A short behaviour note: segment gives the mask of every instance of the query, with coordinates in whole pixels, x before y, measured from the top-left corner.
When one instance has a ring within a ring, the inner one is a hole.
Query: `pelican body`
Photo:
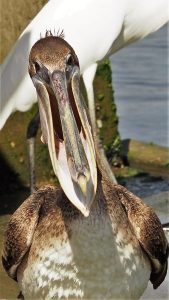
[[[8,250],[4,250],[4,256],[10,264],[9,249],[11,241],[12,251],[12,265],[9,270],[6,260],[3,265],[7,268],[10,276],[17,280],[22,293],[26,299],[48,299],[71,298],[75,299],[79,298],[90,299],[138,299],[142,294],[146,288],[151,275],[151,263],[141,247],[124,210],[120,202],[121,197],[128,198],[130,194],[126,191],[124,193],[120,186],[112,186],[102,178],[98,182],[98,187],[97,194],[91,209],[89,217],[85,218],[75,207],[71,205],[62,190],[54,187],[48,186],[40,190],[28,198],[12,217],[8,228],[6,246]],[[138,200],[140,210],[143,209],[147,211],[147,207]],[[135,202],[135,196],[130,195],[130,200]],[[146,223],[147,214],[142,221]],[[154,226],[152,222],[147,227]],[[18,269],[15,263],[19,264]],[[156,235],[155,231],[152,235]]]
[[[66,41],[61,37],[48,36],[39,40],[32,48],[29,59],[29,72],[37,93],[40,113],[42,132],[42,141],[48,144],[49,152],[54,170],[60,181],[61,188],[49,186],[40,189],[29,197],[16,211],[11,218],[5,236],[2,259],[3,265],[10,277],[18,281],[22,293],[25,299],[76,299],[80,298],[89,299],[136,299],[141,296],[150,280],[155,289],[161,284],[165,277],[167,270],[168,244],[160,222],[153,210],[134,195],[121,186],[112,183],[102,162],[96,137],[92,135],[89,117],[79,89],[80,72],[78,59],[74,51]]]
[[[68,42],[74,49],[79,59],[82,74],[88,97],[91,120],[94,123],[95,116],[94,107],[93,81],[98,63],[105,57],[110,55],[129,44],[145,37],[149,34],[157,30],[169,20],[169,5],[168,0],[85,0],[50,0],[30,23],[26,28],[8,55],[1,68],[1,77],[2,87],[0,103],[0,128],[2,128],[10,115],[14,110],[27,111],[36,100],[35,92],[33,88],[29,77],[27,73],[27,62],[30,50],[33,45],[39,38],[41,34],[47,30],[54,32],[63,29]]]

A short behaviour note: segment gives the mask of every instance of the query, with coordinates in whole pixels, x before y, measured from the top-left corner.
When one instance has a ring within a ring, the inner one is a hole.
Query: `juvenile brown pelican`
[[[54,169],[60,181],[62,189],[51,186],[42,188],[28,198],[14,213],[9,223],[5,238],[2,260],[7,272],[13,279],[17,280],[25,299],[83,298],[88,299],[135,299],[140,297],[146,288],[149,278],[155,289],[159,286],[165,277],[167,270],[168,244],[160,222],[153,210],[134,195],[121,186],[116,184],[112,185],[102,164],[96,139],[92,137],[89,119],[79,89],[79,69],[78,60],[72,48],[62,38],[50,36],[38,41],[31,50],[29,64],[29,72],[37,92],[40,111],[42,131],[42,141],[48,144],[50,155]],[[94,151],[96,151],[96,160]]]

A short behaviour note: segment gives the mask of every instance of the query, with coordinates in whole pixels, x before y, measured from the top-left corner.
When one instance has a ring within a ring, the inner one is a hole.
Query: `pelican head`
[[[42,134],[42,142],[48,144],[49,151],[52,164],[55,173],[58,178],[62,188],[70,201],[82,212],[84,216],[88,216],[90,211],[90,207],[95,195],[97,186],[97,173],[94,146],[91,129],[84,102],[79,88],[80,80],[80,72],[78,59],[73,49],[62,37],[50,36],[46,36],[35,43],[30,52],[29,61],[29,73],[37,92],[40,115]]]

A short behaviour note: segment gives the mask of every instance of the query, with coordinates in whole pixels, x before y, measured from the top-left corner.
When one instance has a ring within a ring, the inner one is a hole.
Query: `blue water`
[[[122,139],[129,138],[141,140],[154,143],[165,146],[169,146],[168,127],[169,104],[168,103],[169,100],[167,88],[169,82],[168,78],[169,62],[167,48],[169,42],[167,39],[167,25],[157,32],[143,40],[133,44],[121,50],[111,57],[111,61],[113,74],[113,85],[115,92],[115,99],[117,106],[117,111],[119,118],[119,129]]]

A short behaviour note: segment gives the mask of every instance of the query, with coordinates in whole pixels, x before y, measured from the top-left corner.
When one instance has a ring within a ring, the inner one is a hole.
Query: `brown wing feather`
[[[17,269],[21,262],[24,256],[27,252],[31,245],[33,236],[38,222],[39,216],[39,212],[43,202],[44,196],[43,198],[43,194],[40,190],[39,192],[32,195],[26,200],[23,203],[15,212],[12,216],[10,220],[6,231],[3,248],[2,255],[2,262],[3,266],[10,277],[16,280],[16,273]]]
[[[119,197],[126,211],[129,220],[133,228],[134,232],[142,247],[148,256],[150,260],[152,266],[152,270],[150,278],[154,288],[157,288],[163,281],[166,275],[167,271],[168,263],[167,263],[169,248],[168,243],[163,230],[161,223],[159,219],[151,207],[146,204],[140,199],[123,187],[119,185]]]

